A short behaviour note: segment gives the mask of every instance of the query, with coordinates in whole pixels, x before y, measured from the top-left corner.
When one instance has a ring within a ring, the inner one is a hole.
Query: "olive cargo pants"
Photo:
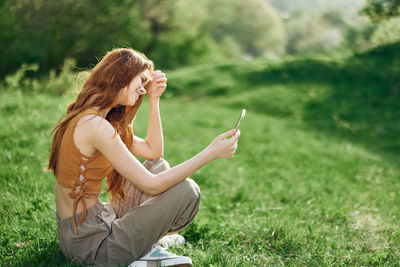
[[[126,202],[116,202],[104,204],[100,201],[94,206],[87,210],[87,215],[84,222],[78,225],[78,235],[74,234],[72,217],[61,220],[57,215],[58,231],[58,236],[61,248],[65,256],[78,263],[102,265],[120,265],[129,264],[147,253],[151,246],[167,233],[180,231],[187,227],[194,218],[199,208],[200,198],[200,189],[192,179],[188,178],[159,195],[152,197],[146,194],[127,181],[125,187],[125,194]],[[143,165],[151,172],[158,173],[170,167],[164,159],[147,161]],[[77,214],[76,218],[77,222],[83,214]]]

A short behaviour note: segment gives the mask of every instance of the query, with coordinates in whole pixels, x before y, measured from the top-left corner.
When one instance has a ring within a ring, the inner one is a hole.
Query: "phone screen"
[[[246,112],[246,109],[242,109],[242,111],[238,121],[235,127],[236,132],[237,131],[241,123],[241,122],[245,116]]]

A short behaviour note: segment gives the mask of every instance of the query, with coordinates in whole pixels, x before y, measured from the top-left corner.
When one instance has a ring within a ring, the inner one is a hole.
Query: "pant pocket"
[[[60,247],[63,253],[66,258],[71,258],[72,256],[70,244],[69,245],[68,240],[65,236],[65,234],[68,230],[69,229],[64,229],[62,226],[58,225],[57,233]]]
[[[110,233],[110,229],[106,223],[99,219],[95,224],[88,224],[84,222],[78,226],[78,235],[74,234],[68,237],[68,243],[70,244],[72,257],[76,262],[87,264],[91,264],[94,263],[97,252],[100,246],[104,239],[108,237]]]

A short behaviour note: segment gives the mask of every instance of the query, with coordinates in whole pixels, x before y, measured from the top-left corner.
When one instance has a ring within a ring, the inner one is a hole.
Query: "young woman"
[[[58,236],[61,248],[66,257],[83,264],[115,265],[135,263],[131,266],[149,266],[153,264],[164,266],[188,266],[192,264],[190,258],[177,256],[153,245],[166,234],[178,232],[187,227],[197,213],[200,197],[200,190],[196,183],[188,177],[204,165],[217,158],[232,158],[237,148],[237,142],[240,135],[239,131],[231,130],[218,136],[202,151],[188,160],[172,168],[163,159],[163,138],[159,107],[159,99],[166,88],[167,80],[164,73],[153,70],[153,63],[141,53],[131,49],[122,48],[109,51],[92,70],[75,101],[68,106],[66,115],[56,124],[49,162],[49,169],[53,171],[56,179],[55,186],[56,215],[58,226]],[[147,135],[144,140],[133,135],[132,122],[145,94],[148,95],[150,109]],[[101,190],[102,180],[106,177],[111,202],[103,204],[98,197]],[[149,159],[142,165],[134,156]]]

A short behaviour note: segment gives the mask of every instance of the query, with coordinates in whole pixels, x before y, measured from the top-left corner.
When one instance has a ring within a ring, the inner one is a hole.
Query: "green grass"
[[[240,107],[246,107],[248,112],[242,124],[239,148],[234,159],[216,160],[193,175],[202,190],[201,208],[195,220],[183,233],[187,241],[187,246],[171,248],[174,253],[189,255],[197,266],[328,266],[396,266],[400,261],[399,197],[400,159],[398,93],[383,94],[387,87],[383,81],[370,82],[354,79],[359,73],[348,66],[357,60],[337,61],[304,59],[284,62],[270,62],[234,63],[190,68],[169,72],[169,92],[161,103],[165,141],[165,158],[174,166],[203,149],[216,135],[233,127],[240,113]],[[2,91],[0,99],[0,121],[3,126],[0,135],[1,154],[0,187],[4,190],[0,197],[0,265],[51,265],[72,266],[62,254],[57,242],[54,195],[54,176],[43,170],[46,166],[51,140],[49,134],[71,97],[13,91]],[[135,133],[140,136],[146,135],[147,103],[143,103],[134,126]],[[337,77],[329,79],[323,75],[337,72]],[[369,75],[371,80],[376,80],[376,76]],[[314,74],[314,79],[306,77]]]
[[[352,142],[374,149],[378,153],[382,152],[399,155],[400,148],[400,42],[375,49],[363,54],[341,59],[320,59],[310,58],[275,61],[260,60],[253,62],[236,62],[197,66],[176,71],[169,73],[169,96],[198,97],[209,97],[221,99],[220,104],[238,109],[242,106],[246,106],[256,112],[286,119],[293,118],[297,121],[302,121],[310,129],[348,139]]]

